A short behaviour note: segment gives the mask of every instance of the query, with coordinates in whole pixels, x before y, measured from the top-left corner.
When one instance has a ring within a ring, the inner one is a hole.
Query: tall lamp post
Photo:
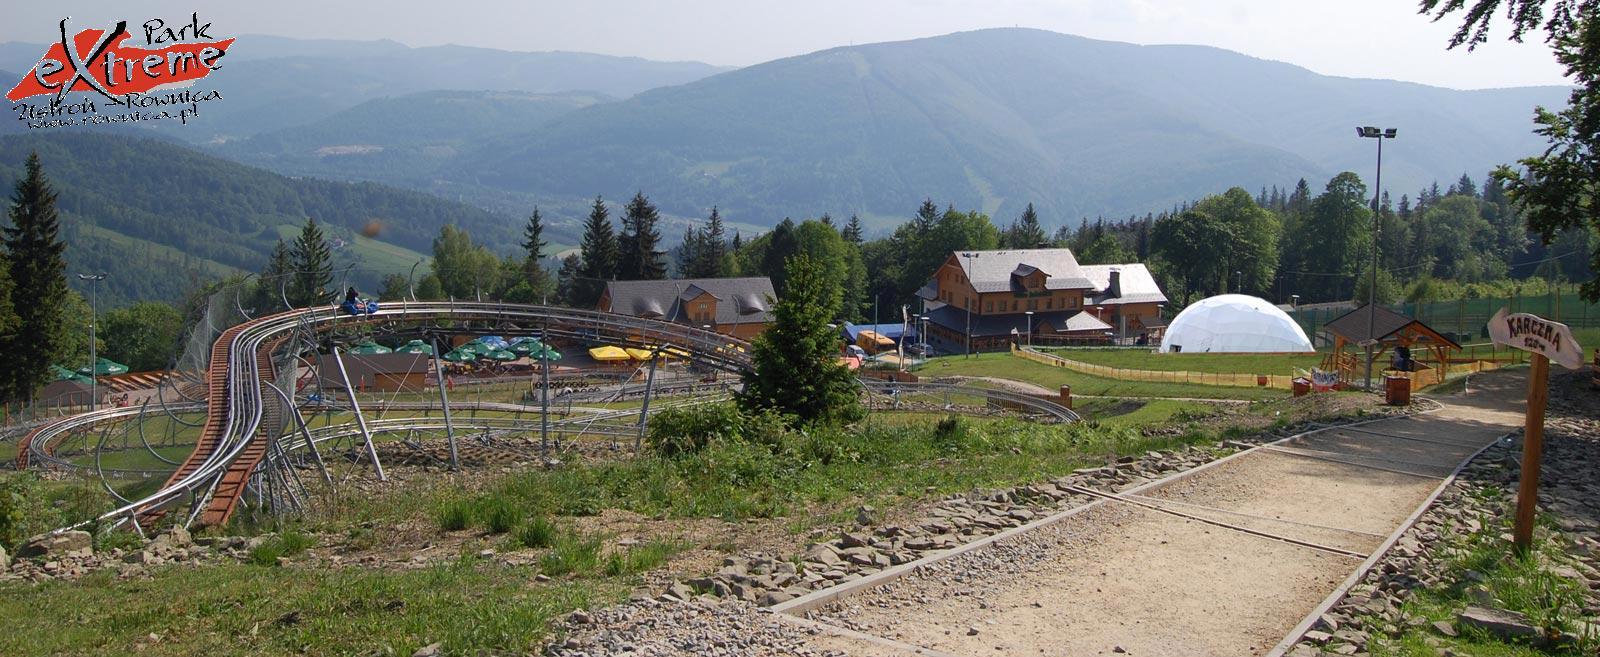
[[[98,315],[97,310],[97,288],[98,282],[106,278],[105,272],[96,274],[76,274],[79,280],[91,281],[91,316],[89,324],[90,332],[90,358],[89,367],[91,383],[91,393],[89,403],[90,411],[95,411],[97,403],[97,375],[96,324]]]
[[[966,351],[965,358],[971,358],[972,352],[971,315],[977,308],[977,302],[972,297],[968,297],[965,302],[964,313],[966,317],[965,339],[966,343],[965,347]],[[971,259],[976,257],[976,253],[964,252],[959,255],[964,259],[968,260],[967,275],[968,286],[973,288],[973,293],[976,294],[975,286],[971,282]]]
[[[1373,126],[1356,127],[1357,135],[1362,138],[1373,138],[1377,140],[1377,167],[1373,200],[1372,204],[1373,216],[1372,242],[1368,302],[1368,327],[1366,350],[1366,389],[1372,390],[1372,378],[1375,355],[1374,348],[1376,341],[1373,335],[1375,328],[1375,297],[1379,250],[1378,241],[1378,234],[1380,223],[1381,174],[1382,143],[1386,139],[1395,139],[1398,130],[1394,128],[1381,129]]]
[[[1027,325],[1028,329],[1026,345],[1031,349],[1031,337],[1032,333],[1031,328],[1031,321],[1035,311],[1024,311],[1027,318]]]

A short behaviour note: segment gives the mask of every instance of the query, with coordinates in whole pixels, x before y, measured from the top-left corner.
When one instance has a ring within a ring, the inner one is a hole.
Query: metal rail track
[[[721,371],[740,373],[750,368],[749,343],[730,336],[664,321],[569,308],[481,302],[394,302],[377,315],[348,317],[331,306],[288,311],[251,320],[224,330],[213,344],[205,381],[205,404],[208,414],[194,450],[158,491],[116,508],[78,526],[99,523],[106,526],[156,519],[188,500],[191,508],[184,524],[225,522],[238,502],[256,468],[268,454],[267,444],[276,437],[281,419],[269,416],[263,386],[272,384],[272,350],[299,329],[321,334],[346,327],[388,323],[433,322],[455,326],[454,330],[563,337],[638,347],[676,347],[691,354],[690,360]],[[982,396],[993,402],[1025,408],[1064,421],[1077,421],[1077,414],[1049,401],[1001,391],[948,384],[916,384],[863,381],[868,391],[940,392]],[[40,437],[63,434],[57,423],[31,432],[28,449],[19,451],[19,460],[49,452]],[[86,428],[101,421],[138,413],[140,409],[117,409],[70,417],[72,428]],[[477,323],[475,328],[463,328],[463,323]]]

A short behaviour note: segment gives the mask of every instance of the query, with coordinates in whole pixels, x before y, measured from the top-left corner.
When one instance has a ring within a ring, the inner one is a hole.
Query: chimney
[[[1121,298],[1120,277],[1120,272],[1117,268],[1112,268],[1109,273],[1109,283],[1107,289],[1107,296],[1111,298]]]

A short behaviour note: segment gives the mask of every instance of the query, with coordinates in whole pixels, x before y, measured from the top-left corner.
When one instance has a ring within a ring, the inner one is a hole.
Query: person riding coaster
[[[349,315],[374,314],[378,311],[378,306],[377,302],[370,300],[364,300],[360,298],[357,290],[352,286],[347,289],[345,301],[338,307],[344,312]]]

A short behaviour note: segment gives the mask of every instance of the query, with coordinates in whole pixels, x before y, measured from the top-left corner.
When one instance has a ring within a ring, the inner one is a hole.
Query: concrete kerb
[[[1265,657],[1282,657],[1297,644],[1300,640],[1324,614],[1328,613],[1347,593],[1365,577],[1399,540],[1409,530],[1434,503],[1444,490],[1454,482],[1462,470],[1485,451],[1496,444],[1513,436],[1516,432],[1508,432],[1487,443],[1462,461],[1402,523],[1349,577],[1315,608],[1281,641],[1268,653]]]
[[[1083,505],[947,550],[931,554],[920,559],[887,569],[859,579],[816,591],[771,607],[772,612],[798,616],[849,595],[872,589],[890,583],[921,567],[961,555],[1033,530],[1049,526],[1107,504],[1114,504],[1115,500],[1100,498]],[[1309,435],[1334,429],[1391,420],[1395,417],[1383,417],[1317,428],[1253,447],[1161,479],[1149,482],[1118,494],[1124,495],[1139,494],[1147,490],[1174,483],[1255,452]],[[1436,413],[1441,408],[1433,408],[1411,414],[1418,415]]]

